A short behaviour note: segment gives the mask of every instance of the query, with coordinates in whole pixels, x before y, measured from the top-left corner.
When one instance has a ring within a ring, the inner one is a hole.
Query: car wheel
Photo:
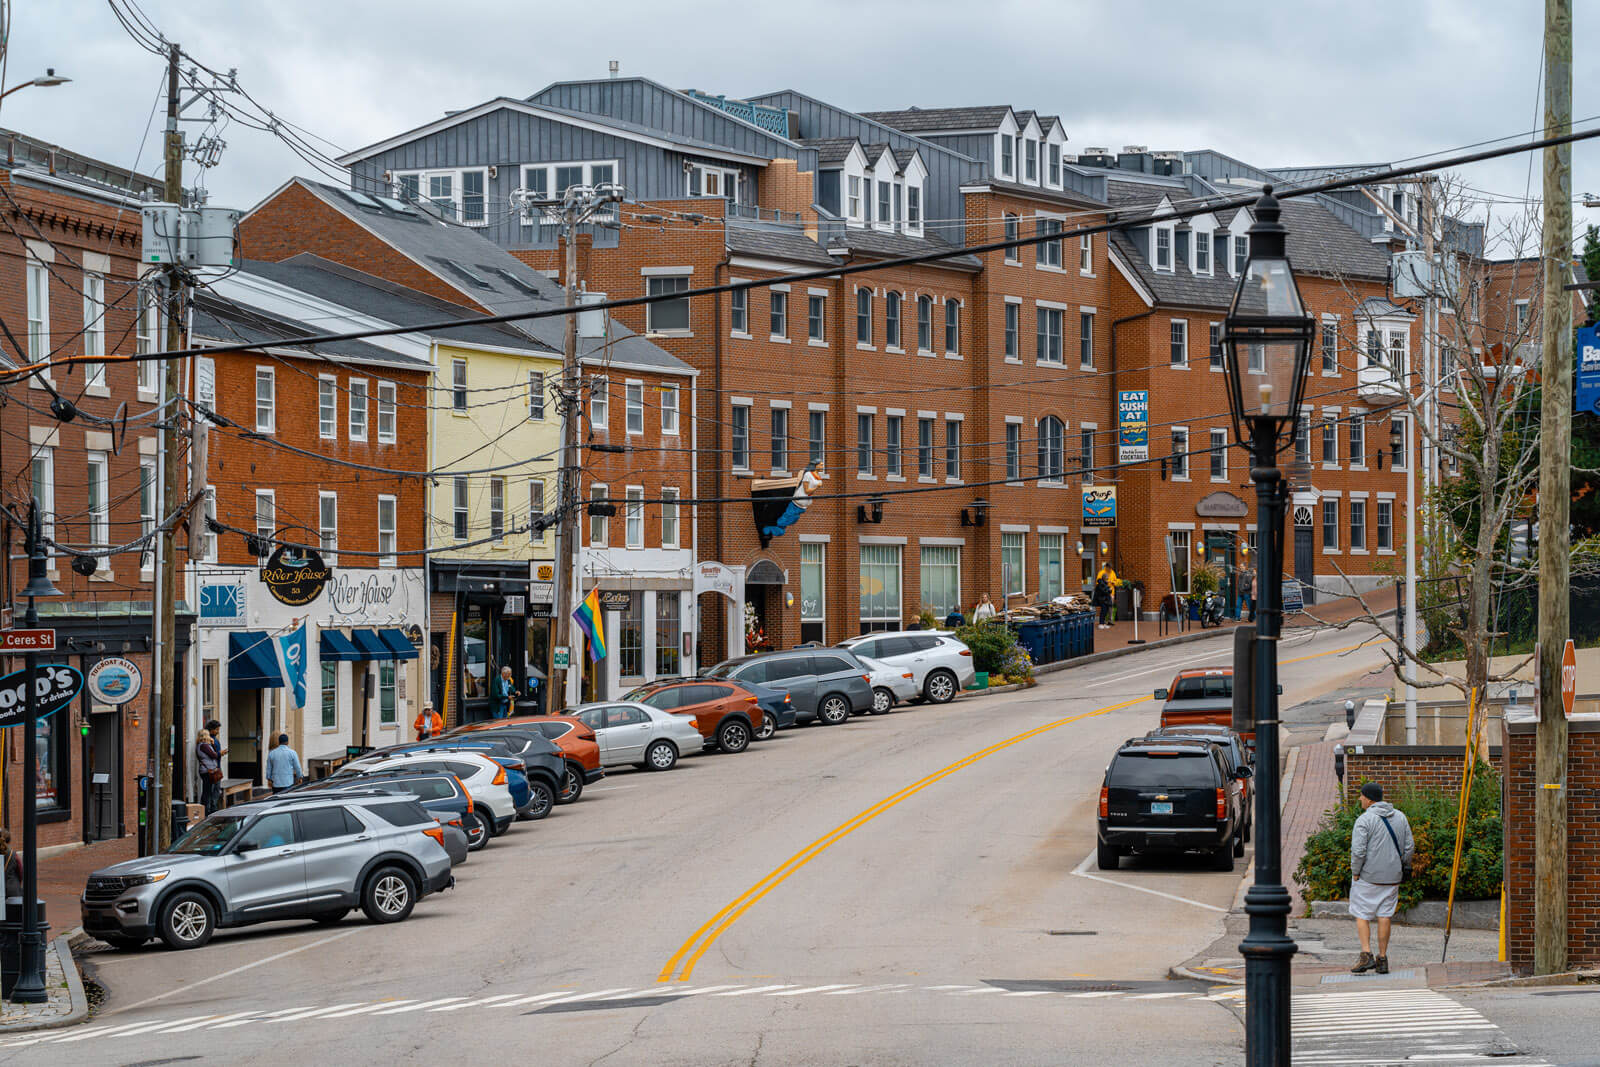
[[[650,745],[646,753],[646,760],[644,766],[653,771],[666,771],[675,766],[678,758],[677,748],[670,741],[659,740]]]
[[[215,913],[210,901],[201,894],[193,892],[180,892],[165,902],[161,910],[158,927],[161,939],[172,949],[189,949],[201,947],[211,939],[215,931]]]
[[[873,691],[873,701],[871,713],[875,715],[888,714],[894,705],[894,695],[885,687],[875,687]]]
[[[402,921],[410,915],[416,900],[416,887],[414,877],[399,866],[383,866],[369,875],[362,893],[362,910],[372,923],[383,924]]]
[[[148,939],[129,935],[104,934],[97,937],[118,951],[133,951],[142,947]]]
[[[771,739],[777,733],[777,722],[775,716],[770,713],[763,713],[762,723],[755,735],[755,740],[762,741]]]
[[[1101,843],[1097,843],[1097,851],[1096,856],[1098,870],[1118,870],[1120,863],[1120,852],[1116,847]]]
[[[818,721],[829,726],[841,724],[849,719],[851,709],[845,698],[838,694],[830,694],[821,701],[818,707]]]
[[[723,752],[736,753],[744,751],[750,743],[750,731],[747,725],[741,720],[732,720],[722,723],[717,732],[716,737],[718,746]]]
[[[558,802],[562,804],[569,804],[577,801],[583,792],[584,784],[582,769],[574,764],[568,763],[565,767],[565,776]]]
[[[1231,842],[1225,842],[1215,848],[1212,854],[1213,866],[1216,871],[1232,871],[1234,867],[1234,849]]]
[[[549,815],[557,801],[557,795],[555,789],[549,784],[542,780],[530,780],[529,784],[532,795],[531,801],[526,813],[527,818],[534,821],[541,820]]]
[[[945,704],[953,700],[957,690],[957,680],[954,674],[947,670],[940,670],[933,671],[926,679],[924,685],[924,694],[930,703],[939,704]]]
[[[315,913],[311,917],[316,923],[324,925],[331,925],[339,923],[348,913],[349,909],[341,908]]]
[[[477,851],[485,848],[493,834],[492,827],[492,820],[474,809],[463,816],[463,828],[466,834],[469,851]]]

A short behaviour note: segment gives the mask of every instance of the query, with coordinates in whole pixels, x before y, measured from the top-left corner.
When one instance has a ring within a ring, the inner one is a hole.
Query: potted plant
[[[1191,573],[1190,590],[1188,601],[1190,619],[1198,619],[1200,607],[1206,594],[1219,591],[1222,583],[1222,573],[1220,565],[1212,561],[1196,563]]]

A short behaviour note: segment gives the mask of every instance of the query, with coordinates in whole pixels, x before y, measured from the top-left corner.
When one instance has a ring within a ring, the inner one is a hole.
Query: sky
[[[328,155],[366,145],[494,96],[527,96],[555,80],[606,77],[608,60],[665,84],[740,97],[790,87],[854,110],[1004,104],[1062,116],[1071,151],[1138,144],[1158,151],[1211,147],[1262,166],[1392,161],[1527,132],[1540,125],[1542,2],[1534,0],[1290,0],[1273,3],[1215,0],[1205,5],[1169,0],[984,0],[814,0],[806,5],[704,1],[690,7],[623,0],[584,6],[507,0],[200,0],[134,0],[161,34],[211,68],[237,68],[239,84],[263,106],[321,139]],[[52,67],[75,80],[61,87],[23,89],[0,104],[0,125],[115,164],[158,171],[164,61],[134,43],[104,0],[11,0],[13,25],[4,74],[7,88]],[[270,134],[233,123],[217,132],[228,147],[202,178],[213,204],[249,208],[292,175],[315,173]],[[1505,197],[1493,209],[1504,217],[1541,192],[1540,161],[1524,156],[1465,168],[1459,177],[1472,188]],[[1572,115],[1581,120],[1600,113],[1600,50],[1582,46],[1600,38],[1583,20],[1597,9],[1579,2]],[[1600,193],[1599,139],[1573,146],[1573,194]],[[1600,215],[1576,205],[1577,230]],[[186,122],[191,139],[207,127]],[[202,173],[189,162],[186,185]]]

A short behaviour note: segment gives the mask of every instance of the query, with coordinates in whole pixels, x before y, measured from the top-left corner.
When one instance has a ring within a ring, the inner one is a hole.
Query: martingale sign
[[[41,664],[36,668],[35,687],[37,716],[42,719],[68,706],[83,688],[84,676],[76,668],[58,664]],[[26,670],[21,670],[0,678],[0,729],[22,723],[26,717]]]

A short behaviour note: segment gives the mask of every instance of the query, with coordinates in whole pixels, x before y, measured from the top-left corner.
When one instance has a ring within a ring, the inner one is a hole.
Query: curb
[[[1168,978],[1176,980],[1186,980],[1197,981],[1213,985],[1224,985],[1241,986],[1245,984],[1243,979],[1237,979],[1229,975],[1214,973],[1207,974],[1195,971],[1184,965],[1172,965],[1168,971]]]
[[[33,1022],[19,1022],[13,1025],[7,1025],[0,1034],[7,1038],[20,1034],[71,1027],[85,1021],[89,1013],[89,1005],[78,968],[69,945],[69,935],[63,934],[53,939],[46,948],[46,953],[54,951],[61,967],[71,1004],[70,1012],[63,1016],[57,1016]]]
[[[1538,976],[1521,976],[1487,980],[1481,982],[1459,983],[1449,988],[1509,988],[1588,984],[1600,979],[1600,969],[1585,969]]]

